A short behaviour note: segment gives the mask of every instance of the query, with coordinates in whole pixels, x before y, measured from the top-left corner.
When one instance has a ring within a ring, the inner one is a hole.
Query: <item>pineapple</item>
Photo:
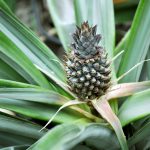
[[[103,48],[99,46],[98,45],[101,38],[101,34],[96,34],[96,30],[97,26],[91,27],[89,26],[88,22],[83,22],[81,26],[81,28],[77,26],[76,32],[73,34],[73,38],[74,42],[71,44],[72,50],[72,52],[68,55],[66,63],[66,70],[68,82],[71,91],[75,93],[78,98],[83,101],[85,101],[92,100],[101,96],[105,94],[110,85],[111,76],[110,63],[107,58],[107,54]]]

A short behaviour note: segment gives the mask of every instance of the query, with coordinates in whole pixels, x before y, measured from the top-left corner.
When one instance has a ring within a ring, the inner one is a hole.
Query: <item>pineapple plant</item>
[[[149,63],[143,60],[149,59],[149,33],[148,31],[150,22],[149,11],[150,1],[141,0],[135,13],[134,18],[125,18],[133,22],[130,29],[126,34],[121,42],[115,46],[115,22],[122,21],[122,15],[120,12],[116,14],[121,16],[114,18],[113,0],[104,1],[102,0],[96,1],[62,0],[63,5],[57,0],[47,0],[48,7],[59,38],[67,54],[66,62],[64,67],[61,60],[27,27],[14,15],[6,4],[4,0],[0,0],[0,121],[0,149],[6,149],[51,150],[93,150],[108,149],[112,150],[123,149],[146,150],[150,148],[149,144],[150,114],[149,107],[150,101]],[[54,122],[45,128],[42,128],[49,120]],[[72,40],[69,34],[74,32],[76,26],[76,30]],[[123,54],[113,61],[122,50],[124,50]],[[137,64],[141,64],[139,68],[130,69]],[[132,2],[128,1],[125,8]],[[117,3],[117,11],[119,10],[118,2],[114,1]],[[132,13],[128,9],[124,12]],[[68,47],[71,43],[71,49]],[[122,76],[126,75],[122,80]]]

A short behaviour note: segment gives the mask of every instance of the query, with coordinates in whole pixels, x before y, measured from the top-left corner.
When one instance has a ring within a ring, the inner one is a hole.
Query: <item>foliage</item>
[[[138,81],[150,79],[150,71],[149,62],[143,63],[116,84],[117,78],[141,61],[149,58],[150,32],[149,28],[150,20],[150,0],[141,0],[135,13],[131,27],[129,32],[127,32],[122,41],[115,46],[115,20],[113,4],[112,0],[92,0],[73,0],[75,1],[65,0],[60,1],[58,0],[47,0],[49,10],[58,34],[58,35],[67,54],[70,50],[68,46],[71,42],[70,34],[74,31],[76,23],[78,26],[84,21],[88,20],[91,25],[98,24],[98,33],[102,34],[103,39],[101,45],[108,51],[110,60],[124,49],[124,53],[120,56],[112,63],[113,83],[114,84],[108,93],[97,100],[92,102],[94,107],[100,115],[96,115],[91,112],[88,104],[75,105],[65,108],[59,112],[54,119],[52,124],[48,125],[50,130],[46,129],[39,131],[42,127],[55,113],[63,105],[69,101],[77,99],[68,89],[66,82],[66,78],[62,61],[27,27],[14,15],[4,1],[0,0],[0,111],[0,148],[4,150],[17,149],[40,149],[45,150],[50,149],[65,150],[70,149],[74,150],[107,149],[139,149],[149,149],[148,143],[150,123],[149,114],[150,116],[150,81],[140,82]],[[120,18],[124,17],[124,13],[122,13]],[[135,83],[127,83],[129,82],[137,82]],[[127,5],[121,7],[128,7]]]

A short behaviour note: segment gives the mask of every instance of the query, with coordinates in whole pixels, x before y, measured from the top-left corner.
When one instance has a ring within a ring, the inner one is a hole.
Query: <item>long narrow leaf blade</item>
[[[149,25],[150,23],[150,12],[149,5],[150,7],[150,2],[149,0],[145,1],[146,0],[141,0],[138,7],[134,18],[133,23],[131,27],[130,34],[126,44],[124,56],[122,58],[121,64],[120,64],[118,76],[122,75],[122,74],[127,71],[136,64],[140,62],[142,60],[144,60],[149,49],[150,41],[149,39],[150,35]],[[141,73],[142,65],[136,69],[130,74],[129,74],[124,78],[120,81],[123,82],[129,82],[138,81]]]
[[[136,94],[128,98],[123,104],[119,110],[118,116],[122,125],[123,126],[124,126],[132,122],[148,115],[150,115],[150,97],[149,99],[150,95],[150,90],[149,89],[142,92]]]
[[[75,25],[75,18],[73,9],[73,5],[72,0],[61,0],[61,4],[59,0],[47,0],[49,11],[54,23],[57,30],[57,32],[61,41],[66,52],[68,53],[70,49],[69,47],[71,42],[71,35],[69,35],[73,32]]]
[[[0,88],[0,98],[4,98],[17,99],[28,101],[37,102],[48,104],[53,104],[58,103],[63,104],[61,103],[67,102],[68,99],[65,97],[53,91],[45,90],[47,89],[33,88],[8,88],[4,87],[6,88]]]
[[[12,81],[10,80],[0,79],[0,88],[7,88],[5,87],[10,88],[10,87],[13,88],[41,88],[38,86],[34,85],[20,82]]]
[[[2,148],[0,149],[3,150],[24,150],[28,148],[30,146],[28,145],[20,145],[18,146],[13,146]]]
[[[32,118],[40,120],[48,121],[56,112],[60,107],[60,105],[56,104],[41,103],[42,99],[37,100],[40,102],[34,102],[37,101],[33,99],[32,102],[28,97],[28,100],[22,99],[16,99],[0,98],[0,108],[1,108],[5,109],[10,110],[17,113],[17,114],[21,114],[30,118]],[[54,119],[55,122],[62,123],[66,123],[78,120],[78,119],[85,118],[85,117],[82,113],[72,110],[68,108],[69,109],[62,110]],[[52,98],[51,101],[49,99],[49,103],[52,103]],[[46,98],[44,99],[48,101]],[[88,119],[87,116],[86,118]]]
[[[112,86],[112,87],[108,92],[106,95],[108,96],[106,96],[108,101],[109,100],[116,98],[119,98],[127,96],[130,96],[136,93],[146,90],[150,88],[150,81],[142,81],[144,82],[132,83],[127,83],[119,84]]]
[[[80,143],[85,142],[87,146],[87,148],[98,149],[107,149],[112,150],[119,149],[119,147],[116,137],[112,131],[108,128],[99,124],[93,124],[95,123],[84,126],[80,126],[76,124],[71,124],[61,125],[56,127],[50,131],[38,141],[29,148],[28,150],[44,149],[65,150],[69,150],[79,145]]]
[[[105,98],[106,97],[102,97],[98,100],[93,100],[92,103],[94,107],[99,113],[102,117],[108,121],[113,128],[118,138],[120,145],[122,149],[123,150],[128,150],[128,147],[126,139],[122,129],[121,124],[119,120],[112,110],[109,104]]]
[[[16,72],[18,71],[16,71],[1,59],[0,60],[0,79],[5,79],[10,80],[24,82],[28,82],[20,75],[18,75],[20,74]]]
[[[150,62],[147,62],[147,72],[148,80],[150,80]],[[147,59],[150,59],[150,48],[149,46],[149,50],[147,54]]]
[[[2,32],[0,32],[0,53],[1,51],[0,55],[1,59],[2,59],[12,66],[18,73],[26,79],[29,83],[36,84],[40,85],[40,86],[49,88],[52,87],[46,79],[35,67],[32,63],[26,56],[26,55],[19,50]]]
[[[141,128],[131,137],[129,138],[128,143],[130,147],[131,147],[137,143],[141,141],[143,141],[143,139],[145,139],[149,137],[150,137],[150,131],[149,133],[150,129],[150,121],[147,123]]]
[[[115,47],[114,51],[114,55],[116,55],[123,50],[124,51],[126,51],[126,46],[128,38],[129,38],[130,30],[129,30],[121,40],[117,46]],[[122,58],[123,55],[119,56],[114,62],[114,63],[116,74],[118,73],[119,68]]]
[[[0,125],[0,146],[4,146],[6,144],[8,146],[20,144],[31,144],[33,143],[40,138],[44,134],[46,130],[43,130],[45,131],[39,133],[38,130],[42,127],[31,122],[25,120],[19,119],[21,118],[14,117],[10,115],[5,114],[0,112],[0,120],[1,118]]]
[[[1,32],[2,32],[15,43],[17,43],[18,48],[30,59],[33,63],[50,73],[52,78],[55,74],[55,78],[65,81],[65,76],[62,65],[61,64],[62,62],[55,56],[53,52],[44,45],[33,32],[24,25],[11,13],[9,9],[4,2],[5,1],[0,0],[0,20]]]
[[[20,53],[24,53],[36,67],[50,78],[50,80],[52,80],[55,82],[50,82],[53,84],[41,82],[44,86],[60,92],[69,97],[72,98],[74,97],[70,91],[66,88],[66,84],[64,83],[66,80],[62,62],[38,39],[32,32],[32,31],[19,22],[19,21],[10,11],[2,0],[0,0],[0,9],[1,13],[0,18],[0,26],[1,26],[0,30],[2,31],[1,33],[6,35],[9,40],[11,40],[15,47],[17,42],[17,44],[18,52],[20,49]],[[25,77],[26,73],[23,70],[12,61],[7,59],[8,63],[13,66],[14,69],[19,70]],[[30,78],[28,78],[32,84],[32,80],[34,83],[35,81]],[[31,72],[27,72],[31,74],[32,74],[32,70]],[[2,59],[3,58],[5,56],[1,56]],[[37,78],[38,80],[38,77],[34,77]]]

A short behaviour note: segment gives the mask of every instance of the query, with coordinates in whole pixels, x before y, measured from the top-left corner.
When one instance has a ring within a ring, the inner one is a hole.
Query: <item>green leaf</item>
[[[50,74],[52,79],[55,80],[56,77],[58,79],[65,81],[65,76],[61,61],[55,56],[53,52],[44,45],[33,32],[20,22],[11,12],[7,6],[4,2],[5,1],[0,0],[0,20],[1,32],[3,32],[13,43],[17,44],[17,46],[35,65],[41,68]],[[55,78],[54,77],[55,74]]]
[[[24,82],[28,82],[20,75],[18,74],[20,73],[18,73],[11,67],[1,59],[0,60],[0,69],[1,67],[0,72],[0,79],[5,79],[17,81]]]
[[[60,103],[66,102],[68,99],[65,97],[59,94],[49,90],[37,88],[8,88],[4,87],[6,88],[0,88],[0,98],[4,98],[17,99],[28,101],[37,102],[48,104],[54,104],[59,102]]]
[[[20,118],[11,116],[0,112],[0,120],[1,118],[0,125],[0,146],[2,147],[6,146],[10,146],[20,144],[31,144],[33,143],[40,138],[44,134],[46,130],[45,130],[42,132],[38,132],[41,127],[41,126],[34,124],[31,122],[21,119]]]
[[[22,76],[30,83],[35,84],[37,84],[43,87],[50,88],[52,88],[44,76],[37,70],[29,59],[24,54],[1,32],[0,33],[0,39],[3,39],[1,40],[0,41],[0,51],[1,51],[0,55],[1,59],[9,64]]]
[[[127,50],[125,49],[126,47],[127,41],[129,37],[130,33],[130,30],[128,30],[124,37],[123,37],[114,50],[114,55],[116,55],[123,50]]]
[[[132,67],[136,64],[142,60],[144,60],[149,49],[150,41],[149,39],[150,35],[149,25],[150,23],[150,8],[149,10],[150,1],[141,0],[137,9],[132,25],[130,30],[130,34],[125,48],[125,52],[122,58],[121,65],[120,63],[119,71],[118,75],[120,76],[121,75]],[[122,78],[121,82],[125,82],[138,81],[141,73],[142,65],[136,69],[129,74],[123,79]]]
[[[44,120],[50,120],[48,119],[53,115],[54,115],[58,108],[69,100],[65,95],[62,95],[56,92],[52,91],[33,85],[17,82],[6,80],[1,80],[0,78],[0,87],[1,98],[8,99],[3,104],[3,100],[0,101],[0,107],[7,108],[5,109],[10,109],[13,111],[32,117]],[[77,107],[75,107],[75,106],[71,109],[74,110],[77,112],[77,116],[78,120],[79,118],[84,116],[85,117],[91,119],[91,115]],[[20,104],[25,106],[25,104],[30,106],[29,107],[19,108],[19,106]],[[72,115],[70,118],[75,115],[74,114],[75,112],[74,111],[70,111]],[[43,112],[45,107],[46,115],[45,117]],[[38,115],[38,108],[40,112],[39,111],[40,116],[36,115],[36,112]],[[13,102],[15,106],[10,106]],[[63,118],[59,119],[62,120],[64,119],[63,123],[66,120]],[[48,109],[52,107],[54,108],[50,110]],[[19,102],[21,101],[28,101],[26,102]],[[51,105],[45,106],[48,104],[53,104]],[[75,117],[72,117],[76,119],[76,115]],[[33,103],[34,101],[35,103],[34,105]],[[49,111],[50,115],[48,114]],[[70,114],[66,115],[69,116],[69,115]],[[49,118],[48,116],[48,115],[50,116]],[[55,105],[57,106],[52,106]],[[62,121],[57,121],[60,122]],[[16,111],[15,109],[16,107]]]
[[[61,110],[70,106],[77,105],[85,104],[87,102],[83,102],[78,100],[71,100],[73,101],[69,101],[63,104],[55,113],[50,119],[43,127],[41,130],[42,130],[48,126],[54,119]],[[84,115],[92,120],[97,121],[95,120],[100,120],[98,122],[102,119],[100,119],[90,113],[87,112],[82,109],[81,109],[77,107],[75,108],[74,106],[73,109],[78,110],[80,111],[78,112],[82,112]]]
[[[48,121],[55,113],[58,109],[59,109],[60,105],[54,104],[42,103],[30,101],[28,97],[28,101],[24,99],[16,99],[0,98],[0,108],[1,108],[5,109],[10,110],[19,114],[20,114],[33,118],[41,120]],[[85,118],[85,116],[79,112],[72,110],[68,108],[63,110],[55,117],[54,121],[59,123],[63,123],[75,121],[82,118]],[[38,99],[37,101],[42,101],[42,99]]]
[[[106,127],[107,126],[103,126],[100,124],[93,124],[95,123],[84,126],[83,126],[75,124],[66,124],[58,126],[54,128],[50,131],[38,141],[29,148],[28,150],[43,149],[47,150],[45,149],[67,150],[71,149],[76,146],[83,142],[84,142],[87,147],[91,147],[93,149],[108,149],[112,150],[119,149],[118,141],[117,141],[116,137],[113,132],[113,131]]]
[[[143,65],[142,70],[140,76],[139,81],[144,81],[148,80],[148,71],[147,66],[148,62],[149,61],[143,63]],[[147,60],[147,55],[145,59]],[[150,59],[149,60],[150,62]]]
[[[150,129],[150,121],[147,123],[141,128],[137,131],[136,130],[136,134],[135,132],[134,135],[128,139],[128,143],[130,147],[131,147],[137,143],[139,143],[139,142],[144,140],[142,139],[147,139],[145,138],[150,137],[150,131],[149,133]]]
[[[7,0],[5,0],[5,2],[9,7],[11,10],[11,11],[15,12],[16,8],[16,0],[11,0],[13,1]]]
[[[92,25],[97,25],[98,27],[97,26],[98,33],[102,35],[101,45],[104,47],[109,54],[110,58],[114,57],[113,56],[113,50],[115,42],[115,27],[114,18],[113,1],[111,0],[104,1],[102,0],[98,0],[100,1],[94,0],[85,0],[79,1],[81,0],[75,0],[74,3],[75,8],[76,20],[77,24],[79,25],[84,21],[90,21],[88,22]]]
[[[122,105],[119,110],[118,116],[122,125],[123,126],[124,126],[136,120],[140,120],[139,119],[144,117],[148,115],[150,115],[150,108],[149,110],[150,106],[150,90],[148,90],[150,89],[146,90],[142,92],[136,94],[132,96],[127,99],[126,100]]]
[[[114,54],[115,56],[120,52],[123,50],[124,51],[126,51],[126,47],[125,49],[127,43],[128,37],[129,39],[130,29],[121,40],[118,44],[114,50]],[[114,61],[115,71],[117,75],[118,71],[122,58],[123,55],[120,56]]]
[[[40,87],[35,85],[23,83],[22,82],[18,82],[9,80],[0,79],[0,89],[1,87],[6,88],[6,87],[9,88],[11,87],[16,88],[42,88]]]
[[[28,148],[30,146],[28,145],[20,145],[22,146],[18,145],[20,146],[13,146],[2,148],[0,150],[24,150]]]
[[[118,118],[112,110],[108,102],[105,97],[106,96],[102,96],[102,97],[97,100],[98,99],[93,100],[92,103],[94,107],[104,119],[106,119],[107,122],[111,125],[114,130],[116,134],[122,150],[128,150],[128,146],[127,143],[123,130],[121,126],[121,124]]]
[[[147,62],[147,72],[148,78],[150,81],[150,62]],[[150,59],[150,48],[149,46],[149,50],[147,54],[147,59]]]
[[[0,19],[0,23],[2,34],[4,33],[12,42],[11,42],[18,50],[18,52],[26,55],[39,70],[45,74],[51,79],[55,82],[51,82],[52,84],[44,82],[44,78],[42,83],[40,84],[44,85],[44,87],[48,86],[52,89],[61,93],[71,98],[73,98],[74,97],[72,93],[66,88],[66,84],[63,83],[66,79],[62,63],[60,61],[40,40],[33,34],[31,30],[27,28],[22,24],[18,21],[18,20],[10,11],[2,0],[0,0],[0,8],[1,12]],[[16,70],[21,71],[22,75],[27,76],[25,72],[18,66],[15,64],[5,56],[5,58],[8,62],[10,66],[11,64]],[[30,81],[34,82],[36,81],[30,79]],[[32,74],[32,71],[27,72],[31,74]],[[19,57],[16,53],[16,57],[20,58]],[[36,78],[39,79],[38,75]],[[15,45],[17,42],[17,48],[16,45]],[[16,60],[19,64],[18,60]],[[31,67],[30,64],[29,67]],[[14,53],[15,53],[15,52],[11,52]]]
[[[69,35],[73,32],[75,25],[75,18],[74,14],[73,5],[72,1],[68,0],[61,0],[61,4],[59,0],[47,0],[48,6],[50,13],[51,16],[55,25],[57,32],[61,41],[66,52],[69,52],[69,49],[71,41],[71,35]]]
[[[131,126],[133,126],[134,130],[137,131],[141,129],[144,125],[150,121],[150,116],[148,116],[150,115],[146,116],[142,118],[141,119],[136,121],[132,123],[131,122]]]

